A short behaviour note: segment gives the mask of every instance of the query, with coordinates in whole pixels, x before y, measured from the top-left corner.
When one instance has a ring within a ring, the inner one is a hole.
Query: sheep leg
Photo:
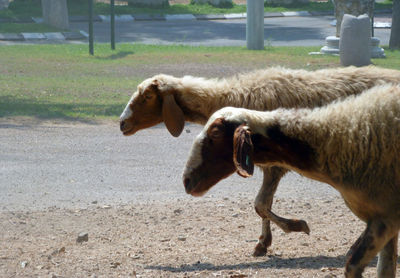
[[[256,197],[255,202],[255,209],[257,213],[262,219],[262,231],[257,244],[253,253],[253,256],[264,256],[267,252],[267,248],[271,245],[272,241],[272,234],[270,226],[270,219],[264,216],[263,212],[267,211],[271,209],[274,195],[277,189],[278,184],[280,180],[287,171],[284,169],[277,167],[271,167],[263,168],[263,182],[261,187]]]
[[[367,224],[367,228],[356,242],[351,248],[345,269],[345,277],[350,278],[361,278],[363,270],[382,248],[384,249],[382,254],[392,253],[393,251],[394,238],[397,234],[397,230],[388,222],[380,220],[372,220]],[[389,263],[386,255],[382,255],[382,260],[380,264],[387,267]]]
[[[271,244],[272,240],[272,235],[270,225],[270,221],[272,221],[286,232],[297,231],[302,231],[308,234],[310,231],[306,222],[302,220],[293,220],[280,217],[272,213],[271,209],[274,195],[277,189],[278,184],[280,180],[287,171],[288,170],[279,167],[263,168],[264,177],[262,186],[259,191],[255,201],[255,209],[256,211],[262,219],[262,233],[256,246],[254,251],[253,256],[265,256],[267,249]]]
[[[397,253],[397,251],[398,235],[397,235],[391,239],[380,252],[379,255],[378,264],[377,268],[378,278],[395,277],[396,273]]]

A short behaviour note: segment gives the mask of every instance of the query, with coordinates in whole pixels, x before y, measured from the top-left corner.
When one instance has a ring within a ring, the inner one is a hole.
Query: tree
[[[400,49],[400,0],[393,0],[393,5],[392,22],[390,38],[389,43],[389,48],[392,49]]]

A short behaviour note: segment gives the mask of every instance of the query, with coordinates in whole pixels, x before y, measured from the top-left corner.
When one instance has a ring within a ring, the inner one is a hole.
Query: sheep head
[[[223,116],[219,117],[214,114],[207,123],[202,132],[198,135],[193,144],[189,158],[183,176],[183,180],[186,192],[194,196],[203,196],[210,188],[221,180],[231,175],[237,170],[238,174],[244,177],[252,176],[254,170],[253,157],[253,146],[251,140],[251,132],[248,126],[241,120],[235,121],[228,120]]]
[[[132,96],[126,107],[120,117],[120,128],[122,133],[127,136],[132,135],[138,131],[155,125],[164,122],[169,132],[176,137],[180,135],[184,126],[184,115],[181,109],[176,102],[175,95],[176,90],[174,85],[178,79],[167,75],[158,75],[154,77],[147,79],[137,86],[137,90]]]
[[[265,166],[278,166],[290,169],[295,168],[301,171],[310,171],[314,168],[315,156],[314,149],[305,142],[287,135],[282,131],[277,119],[282,111],[264,112],[254,111],[241,108],[225,107],[212,115],[203,129],[194,141],[183,177],[186,192],[195,196],[200,196],[204,194],[214,185],[221,180],[229,176],[236,171],[241,177],[248,177],[252,175],[254,170],[254,164]]]

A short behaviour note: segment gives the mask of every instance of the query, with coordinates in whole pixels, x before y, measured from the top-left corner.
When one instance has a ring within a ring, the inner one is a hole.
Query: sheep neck
[[[313,72],[302,70],[288,70],[280,68],[271,68],[239,75],[224,79],[207,79],[189,76],[185,76],[177,81],[176,92],[176,98],[185,114],[185,120],[205,125],[208,118],[216,111],[226,106],[241,107],[254,110],[267,111],[279,108],[293,108],[322,106],[338,98],[349,95],[356,94],[385,80],[389,81],[398,80],[399,76],[397,71],[369,68],[362,68],[358,69],[350,68],[321,70]]]
[[[239,80],[208,80],[200,79],[199,84],[193,86],[193,82],[186,85],[183,78],[180,88],[175,91],[175,98],[178,104],[184,113],[186,121],[192,122],[204,125],[212,114],[221,108],[229,106],[234,107],[242,107],[255,110],[272,110],[284,105],[277,94],[271,93],[263,92],[263,98],[260,98],[260,88],[255,88],[256,84],[252,84],[247,87],[239,86]],[[274,90],[267,90],[272,92]]]

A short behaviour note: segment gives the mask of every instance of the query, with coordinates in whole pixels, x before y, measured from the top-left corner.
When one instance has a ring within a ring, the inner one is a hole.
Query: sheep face
[[[184,125],[184,116],[182,111],[176,103],[174,95],[174,91],[169,88],[165,88],[165,84],[163,78],[165,76],[157,76],[146,80],[139,84],[136,91],[132,96],[126,107],[120,117],[120,130],[125,136],[132,135],[142,129],[151,127],[162,122],[166,124],[167,128],[173,136],[179,136],[183,129]]]
[[[235,165],[233,159],[233,137],[235,130],[240,124],[228,121],[223,118],[217,118],[204,128],[202,132],[197,137],[192,147],[190,155],[183,176],[183,180],[186,192],[194,196],[201,196],[207,192],[210,188],[221,180],[229,176],[235,172]]]
[[[132,135],[139,130],[147,128],[155,125],[162,122],[162,104],[161,99],[158,93],[156,84],[154,84],[153,80],[148,79],[138,85],[137,90],[132,96],[123,112],[120,117],[120,128],[122,133],[127,136]]]

